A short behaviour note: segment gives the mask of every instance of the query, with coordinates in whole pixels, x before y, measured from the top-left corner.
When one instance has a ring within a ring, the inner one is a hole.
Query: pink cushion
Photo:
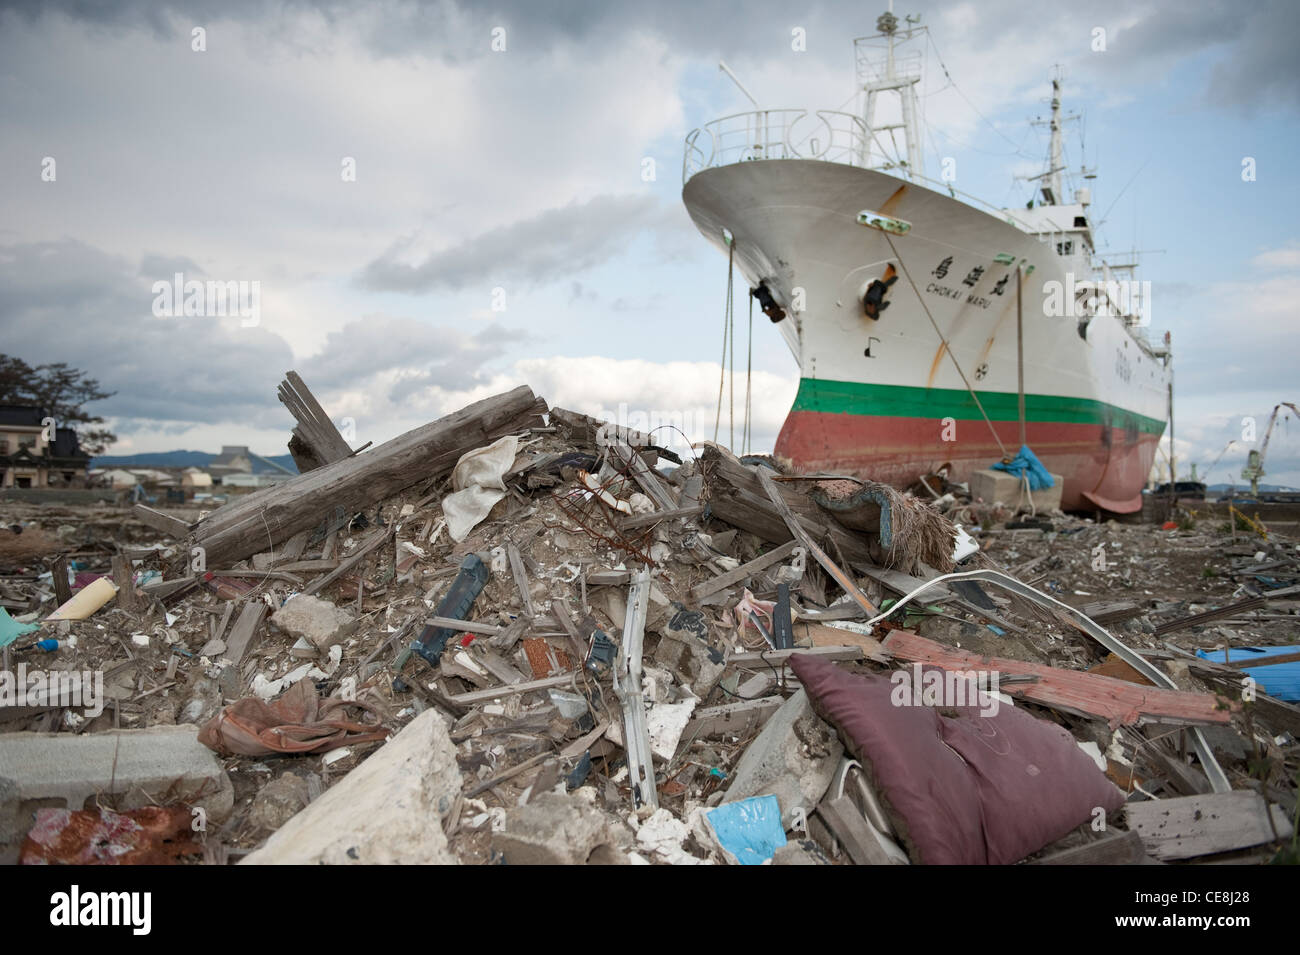
[[[898,834],[913,860],[924,864],[1012,864],[1092,819],[1095,806],[1111,812],[1125,803],[1124,794],[1110,782],[1063,728],[1036,718],[1022,710],[1002,702],[995,715],[981,715],[980,707],[899,706],[890,701],[895,687],[883,676],[857,676],[813,655],[794,654],[789,661],[820,716],[836,726],[845,745],[863,765]]]

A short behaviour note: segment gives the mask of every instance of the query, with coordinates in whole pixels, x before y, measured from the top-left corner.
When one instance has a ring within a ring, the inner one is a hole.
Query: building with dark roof
[[[81,451],[75,429],[54,426],[47,413],[39,407],[14,405],[0,405],[0,487],[21,487],[32,488],[69,486],[84,483],[90,456]]]

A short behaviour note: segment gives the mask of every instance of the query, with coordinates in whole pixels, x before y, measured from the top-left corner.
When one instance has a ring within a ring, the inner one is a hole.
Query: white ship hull
[[[800,393],[778,441],[776,452],[804,468],[841,471],[903,485],[947,462],[956,481],[1016,450],[1019,442],[1016,264],[1021,265],[1022,342],[1027,442],[1050,469],[1065,476],[1064,506],[1135,510],[1150,470],[1166,415],[1170,372],[1165,359],[1111,314],[1092,316],[1082,336],[1075,316],[1049,316],[1051,281],[1064,291],[1093,277],[1087,254],[1060,255],[1055,243],[947,195],[869,168],[807,159],[772,159],[708,167],[689,177],[682,194],[698,229],[726,254],[725,230],[734,237],[735,264],[754,287],[763,282],[788,315],[778,325],[801,370]],[[863,311],[863,293],[892,266],[899,275],[883,296],[887,305],[874,320]],[[903,235],[863,226],[857,217],[865,209],[911,225]]]

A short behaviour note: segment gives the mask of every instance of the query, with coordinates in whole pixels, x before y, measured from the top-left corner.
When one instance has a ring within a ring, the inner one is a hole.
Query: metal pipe
[[[1017,351],[1019,436],[1021,447],[1027,446],[1026,429],[1026,415],[1024,373],[1023,333],[1022,288],[1023,277],[1021,265],[1017,263]]]

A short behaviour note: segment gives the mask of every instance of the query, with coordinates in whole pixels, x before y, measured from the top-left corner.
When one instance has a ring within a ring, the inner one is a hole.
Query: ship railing
[[[1011,212],[954,188],[950,182],[931,179],[897,162],[873,163],[872,142],[882,154],[887,152],[860,116],[836,110],[819,110],[812,113],[805,109],[784,108],[743,112],[714,120],[694,130],[686,137],[683,164],[683,184],[702,170],[743,162],[770,159],[812,159],[874,169],[924,184],[982,209],[1029,232],[1034,230]]]
[[[861,118],[853,114],[831,110],[809,111],[805,109],[784,108],[744,112],[714,120],[692,131],[686,138],[683,166],[683,183],[702,170],[741,162],[771,159],[812,159],[864,167],[868,162],[870,132]]]

